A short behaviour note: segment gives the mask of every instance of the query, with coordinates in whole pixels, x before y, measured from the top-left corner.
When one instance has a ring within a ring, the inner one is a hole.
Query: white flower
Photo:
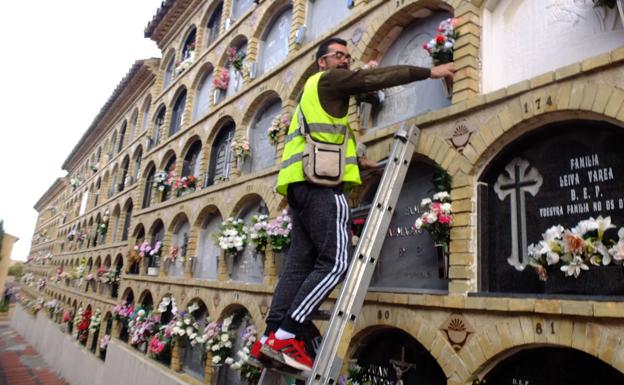
[[[433,200],[443,201],[449,198],[450,198],[450,194],[448,192],[444,191],[440,192],[439,192],[433,195]]]
[[[423,224],[423,220],[421,218],[417,218],[414,225],[416,229],[420,230],[422,228]]]
[[[176,324],[177,327],[182,327],[183,325],[182,321],[177,321]]]
[[[624,260],[624,240],[621,240],[609,250],[610,254],[612,255],[614,259],[620,261]],[[621,232],[624,228],[623,228],[620,230]]]
[[[581,257],[575,255],[571,262],[567,265],[561,266],[561,271],[565,272],[566,276],[572,276],[573,274],[576,279],[580,274],[581,270],[589,270],[589,268],[584,262]]]
[[[232,342],[230,341],[228,341],[224,343],[224,346],[227,348],[231,348],[232,346]]]
[[[613,228],[617,227],[611,223],[611,219],[608,215],[605,219],[601,216],[600,216],[594,221],[596,221],[598,233],[598,239],[602,239],[603,236],[605,231],[612,228]]]
[[[437,220],[437,216],[435,213],[431,212],[430,212],[425,215],[428,224],[429,223],[435,223]]]
[[[226,342],[229,341],[229,335],[227,334],[222,334],[221,338],[220,338],[222,342]]]
[[[216,344],[212,346],[211,349],[213,352],[219,350],[219,346],[220,345]]]
[[[191,321],[189,318],[185,318],[184,320],[184,324],[186,325],[190,325]]]
[[[231,357],[227,357],[224,362],[226,363],[224,364],[231,365],[235,362],[234,361]]]
[[[187,327],[186,330],[186,334],[189,335],[193,334],[194,332],[193,328],[191,327]]]
[[[172,330],[173,335],[174,334],[178,334],[180,330],[180,328],[176,326],[174,326]]]
[[[440,205],[441,209],[444,213],[451,213],[452,209],[452,207],[451,203],[444,203]]]
[[[555,225],[557,226],[553,226],[546,230],[546,231],[542,236],[544,240],[544,241],[548,242],[556,239],[560,239],[562,236],[564,230],[563,226],[559,225]]]
[[[212,358],[212,360],[213,364],[217,364],[221,361],[221,357],[218,355],[217,355]]]
[[[228,317],[223,320],[223,325],[224,327],[229,326],[232,322],[232,317]]]
[[[425,198],[423,199],[422,199],[420,204],[422,208],[423,207],[426,206],[432,203],[432,200],[429,198]]]
[[[241,366],[242,366],[241,363],[237,362],[231,365],[232,370],[233,369],[236,370],[240,370]]]
[[[180,336],[184,336],[185,332],[185,330],[183,329],[179,329],[178,334]]]
[[[611,263],[611,256],[607,248],[602,242],[598,241],[597,241],[595,245],[595,248],[601,256],[602,261],[602,265],[607,265]]]

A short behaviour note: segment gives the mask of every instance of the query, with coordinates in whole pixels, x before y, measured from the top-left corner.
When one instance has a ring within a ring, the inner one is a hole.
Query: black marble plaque
[[[370,289],[374,291],[402,291],[435,290],[447,290],[448,282],[444,279],[440,278],[437,252],[430,236],[426,231],[418,231],[413,228],[415,220],[421,215],[420,204],[422,199],[434,195],[432,179],[436,167],[421,162],[413,162],[410,166],[399,197],[380,255],[378,264],[374,273]]]
[[[485,376],[485,384],[508,385],[605,385],[624,384],[624,375],[609,365],[595,357],[583,352],[567,348],[560,348],[548,347],[523,350],[502,361]],[[548,324],[539,325],[543,333],[557,333],[556,326]]]
[[[528,261],[527,246],[540,241],[545,230],[559,224],[568,230],[584,219],[610,216],[612,221],[618,228],[624,225],[624,158],[621,154],[620,144],[624,138],[624,131],[608,123],[577,120],[548,125],[522,137],[507,147],[492,161],[483,174],[479,190],[479,227],[481,286],[484,291],[538,293],[544,292],[543,285],[530,267],[523,269]],[[617,229],[610,229],[605,236],[617,239]]]
[[[373,385],[417,384],[440,385],[447,383],[447,378],[437,361],[419,342],[403,331],[397,330],[385,330],[366,339],[359,350],[355,355],[356,363],[362,368],[360,380],[369,381]],[[384,312],[380,311],[382,318]]]

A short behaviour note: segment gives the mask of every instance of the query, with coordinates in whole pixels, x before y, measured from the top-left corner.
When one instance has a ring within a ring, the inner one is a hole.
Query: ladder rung
[[[312,320],[329,320],[331,317],[332,312],[329,310],[323,310],[319,309],[311,314],[309,318]]]

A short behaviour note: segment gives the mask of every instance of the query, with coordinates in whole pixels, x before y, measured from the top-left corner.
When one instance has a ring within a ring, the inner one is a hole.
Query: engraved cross
[[[505,168],[505,172],[500,174],[493,188],[501,201],[505,200],[507,196],[510,196],[511,214],[511,237],[512,243],[511,254],[506,261],[518,270],[523,270],[528,263],[528,247],[526,229],[526,219],[525,192],[529,192],[533,197],[537,194],[543,182],[543,178],[536,168],[531,167],[527,160],[519,158],[514,158]]]

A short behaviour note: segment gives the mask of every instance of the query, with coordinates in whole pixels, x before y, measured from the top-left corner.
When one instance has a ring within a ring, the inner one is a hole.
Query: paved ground
[[[45,363],[40,355],[16,332],[11,329],[7,321],[0,321],[0,385],[69,385],[58,377],[57,377]]]

